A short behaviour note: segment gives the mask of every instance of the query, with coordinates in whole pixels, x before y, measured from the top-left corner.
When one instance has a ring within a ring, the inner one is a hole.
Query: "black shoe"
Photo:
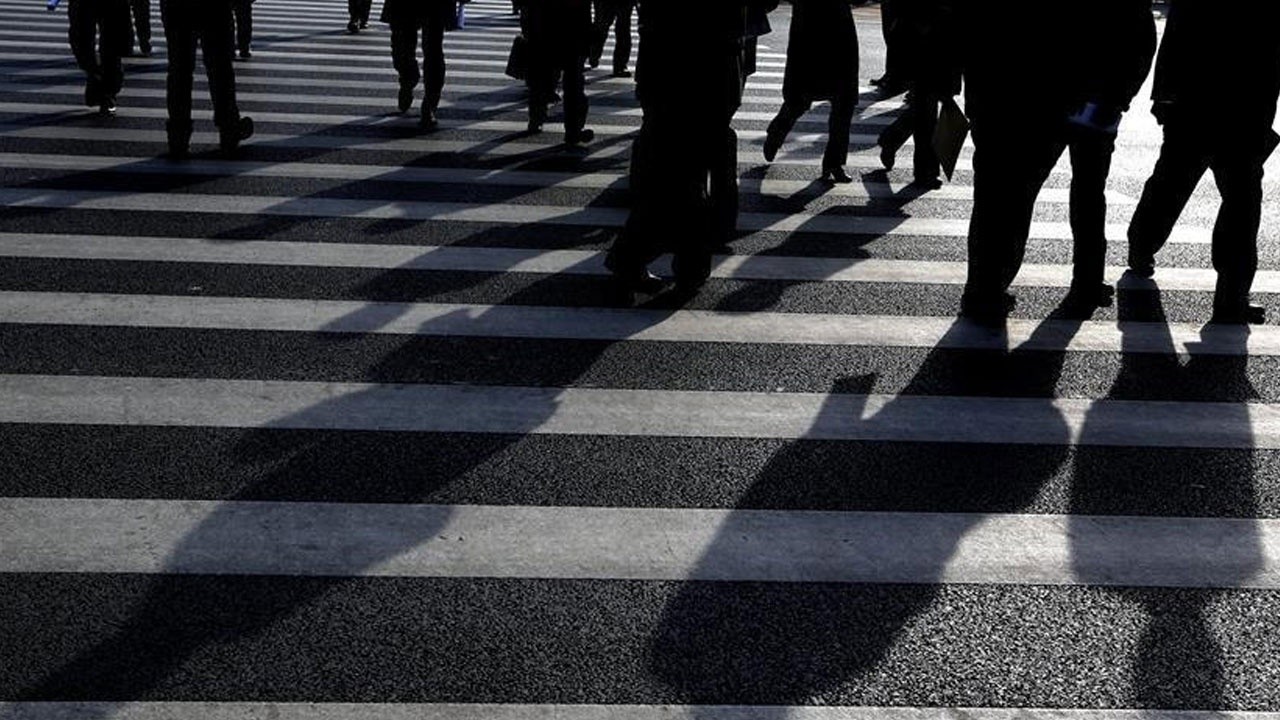
[[[398,108],[401,113],[407,112],[412,106],[414,98],[414,89],[411,87],[401,87],[398,96]]]
[[[531,105],[529,111],[529,118],[527,128],[527,133],[531,135],[536,134],[541,132],[547,117],[547,108],[536,105]]]
[[[359,24],[359,29],[364,30],[368,28],[368,21],[366,20],[361,20]]]
[[[879,156],[882,164],[886,171],[892,171],[896,162],[896,152],[887,147],[881,146]]]
[[[424,109],[419,121],[419,128],[424,131],[430,132],[438,129],[439,125],[438,121],[434,112]]]
[[[1094,311],[1102,307],[1110,307],[1113,303],[1115,292],[1115,287],[1107,283],[1099,283],[1089,287],[1073,284],[1061,304],[1061,308],[1065,316],[1073,318],[1084,318],[1091,317]]]
[[[882,82],[878,86],[878,90],[881,96],[885,98],[890,98],[905,93],[908,89],[907,85],[895,78],[891,79],[886,79],[882,78]]]
[[[767,133],[763,148],[763,156],[767,162],[773,162],[782,144],[783,139],[771,133]]]
[[[99,106],[99,115],[105,117],[111,117],[115,115],[117,111],[117,106],[115,98],[109,95],[104,95]]]
[[[1000,297],[983,300],[966,297],[961,300],[960,317],[982,327],[994,330],[1003,330],[1007,324],[1007,318],[1016,303],[1016,298],[1008,293],[1003,293]]]
[[[1264,324],[1266,320],[1266,308],[1246,303],[1240,306],[1227,307],[1215,307],[1213,314],[1209,322],[1215,324]]]
[[[243,140],[247,139],[253,135],[254,129],[252,118],[248,117],[241,117],[228,129],[220,129],[220,147],[223,152],[229,153],[235,151]]]
[[[910,186],[915,189],[926,191],[940,189],[943,184],[940,178],[935,177],[931,178],[917,176],[911,181]]]
[[[823,170],[821,178],[823,181],[838,184],[847,184],[853,182],[853,178],[849,176],[843,167],[837,166],[832,168],[827,168]]]
[[[588,58],[588,63],[589,67],[593,69],[598,68],[601,59],[597,56]]]
[[[594,130],[585,128],[574,132],[566,132],[565,139],[565,144],[570,145],[581,145],[589,143],[595,138]]]
[[[1154,254],[1136,248],[1130,245],[1128,256],[1128,265],[1129,271],[1138,276],[1144,278],[1153,278],[1155,270]]]
[[[616,78],[629,78],[633,77],[633,73],[629,70],[625,69],[615,70],[611,73],[611,77]]]
[[[348,34],[357,34],[359,30],[359,25],[355,19],[349,21],[346,27]]]
[[[247,60],[251,58],[252,54],[249,48],[243,48],[239,50],[239,58],[242,60]]]
[[[142,57],[148,58],[152,56],[153,52],[153,48],[151,42],[144,42],[140,44],[140,53]]]
[[[711,270],[711,256],[709,252],[681,252],[674,256],[672,265],[676,286],[679,291],[686,293],[693,293],[702,287],[710,276]]]

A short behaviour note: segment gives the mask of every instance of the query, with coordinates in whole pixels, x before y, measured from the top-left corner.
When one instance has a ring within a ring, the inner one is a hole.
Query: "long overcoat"
[[[783,88],[784,99],[794,102],[825,100],[857,93],[859,60],[859,45],[850,0],[794,0]]]

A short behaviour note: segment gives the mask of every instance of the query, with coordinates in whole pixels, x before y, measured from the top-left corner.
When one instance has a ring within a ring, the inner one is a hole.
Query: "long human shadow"
[[[1227,354],[1201,353],[1192,343],[1190,360],[1183,365],[1165,320],[1159,289],[1148,280],[1142,290],[1119,293],[1118,315],[1155,320],[1149,327],[1161,329],[1156,338],[1136,336],[1136,325],[1122,322],[1122,365],[1106,400],[1174,400],[1213,403],[1230,410],[1217,429],[1239,443],[1229,448],[1165,447],[1155,459],[1150,452],[1126,448],[1078,453],[1071,479],[1071,536],[1077,544],[1088,537],[1089,515],[1246,519],[1258,518],[1251,422],[1246,403],[1258,396],[1247,375],[1247,327],[1206,325],[1200,336]],[[1165,568],[1186,578],[1187,587],[1115,588],[1111,591],[1140,606],[1146,617],[1133,662],[1130,702],[1135,708],[1227,710],[1225,660],[1206,613],[1218,594],[1249,579],[1265,562],[1256,526],[1246,521],[1229,537],[1234,564],[1216,563],[1209,575],[1191,559],[1187,568]],[[1105,402],[1094,405],[1084,419],[1080,437],[1087,444],[1106,441],[1115,425],[1134,409]],[[1078,545],[1072,553],[1081,582],[1112,586],[1106,571],[1079,561],[1091,548]],[[1212,455],[1212,474],[1196,478],[1196,455]]]
[[[807,436],[791,443],[774,455],[736,509],[826,510],[963,513],[1016,512],[1026,507],[1066,461],[1071,432],[1059,411],[1051,403],[1066,355],[1065,349],[1006,351],[1004,339],[957,320],[901,392],[873,413],[865,404],[876,378],[864,375],[837,380]],[[753,717],[785,719],[790,705],[805,705],[870,673],[882,662],[909,623],[933,604],[951,554],[979,517],[959,515],[957,521],[913,546],[908,585],[687,581],[665,609],[648,651],[648,670],[672,689],[677,702],[700,705],[753,704]],[[959,420],[920,411],[933,395],[990,397],[1012,394],[1040,399],[1025,407],[1022,422],[1034,428],[1035,445],[996,445],[990,435],[973,442]],[[1026,347],[1064,348],[1081,325],[1077,320],[1047,320],[1035,329]],[[714,561],[741,541],[734,532],[717,535],[692,577],[714,577]],[[845,425],[862,441],[825,440]],[[954,345],[970,345],[985,338],[988,350],[955,350]],[[950,441],[921,440],[920,423],[931,424],[928,433]],[[1009,380],[1028,367],[1037,369],[1014,384]]]
[[[290,575],[290,561],[277,558],[308,554],[307,540],[282,552],[245,538],[246,502],[318,497],[323,502],[427,503],[454,482],[538,431],[558,410],[557,389],[571,387],[616,340],[593,343],[591,352],[576,352],[557,359],[553,375],[541,377],[542,389],[522,394],[518,402],[498,412],[494,429],[419,429],[425,419],[455,417],[461,408],[455,395],[414,405],[403,400],[405,375],[430,360],[427,336],[482,337],[487,318],[461,310],[424,322],[394,350],[367,369],[366,385],[245,431],[231,452],[236,462],[268,469],[260,481],[220,501],[169,553],[160,572],[148,577],[144,596],[125,622],[53,669],[29,668],[27,684],[7,693],[15,701],[92,701],[76,717],[91,719],[108,718],[129,701],[163,695],[169,678],[195,672],[224,686],[253,685],[259,669],[250,665],[210,668],[198,656],[212,648],[251,640],[335,588],[348,584],[383,561],[436,542],[451,516],[448,506],[431,506],[417,516],[421,524],[350,536],[341,506],[325,511],[332,530],[309,539],[329,561],[317,563],[322,577],[291,585],[291,590],[251,598],[233,578],[221,579],[221,573],[237,574],[237,568],[258,568],[248,574]],[[372,333],[403,316],[403,308],[371,304],[330,322],[323,330],[335,340],[355,342],[359,336],[342,331],[353,323]],[[505,302],[518,305],[541,295],[536,285],[511,295]],[[645,313],[634,330],[662,321],[665,313]],[[271,520],[260,522],[256,531],[271,537],[274,527]],[[399,433],[390,453],[385,440]],[[554,275],[540,282],[557,282]]]

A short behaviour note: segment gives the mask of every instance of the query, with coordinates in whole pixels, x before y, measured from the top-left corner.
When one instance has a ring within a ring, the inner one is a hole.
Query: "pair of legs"
[[[588,109],[583,68],[586,58],[575,42],[564,42],[562,38],[531,41],[531,61],[527,80],[530,92],[529,121],[529,131],[534,132],[540,131],[547,118],[549,105],[553,103],[556,93],[557,77],[562,78],[563,90],[565,137],[567,142],[573,144],[589,141],[595,134],[585,128]]]
[[[831,179],[837,182],[852,182],[843,169],[848,157],[850,129],[857,102],[856,91],[851,89],[832,99],[828,125],[828,138],[822,164],[824,179]],[[798,119],[812,107],[812,101],[805,99],[786,99],[778,113],[768,126],[764,152],[766,159],[771,161]]]
[[[413,92],[421,78],[424,82],[424,95],[421,111],[421,123],[424,128],[433,129],[436,125],[436,114],[445,80],[446,70],[443,46],[444,20],[429,13],[420,24],[395,24],[391,26],[391,47],[393,64],[398,74],[400,90],[399,105],[402,112],[407,111],[412,104]],[[417,49],[419,33],[422,37],[423,51],[422,69],[420,73],[417,62]]]
[[[115,99],[123,85],[123,69],[122,56],[128,51],[130,14],[128,0],[73,0],[68,8],[69,20],[68,40],[77,64],[86,76],[85,105],[98,107],[105,114],[115,111]]]
[[[225,4],[205,1],[161,0],[161,13],[168,50],[167,100],[168,112],[168,138],[171,155],[180,157],[186,154],[192,130],[192,93],[197,43],[201,49],[212,102],[214,106],[214,119],[224,149],[231,150],[252,133],[251,120],[241,117],[237,104],[231,42],[233,20],[230,8]]]
[[[372,0],[348,0],[349,22],[347,26],[348,32],[354,33],[361,29],[367,28],[372,5]]]
[[[909,93],[903,112],[880,133],[877,142],[881,149],[881,159],[886,169],[893,169],[897,153],[910,137],[914,137],[913,176],[916,183],[933,187],[940,186],[940,163],[933,146],[933,141],[941,100],[938,94],[928,91],[921,86]]]
[[[615,34],[615,46],[612,58],[612,71],[615,76],[625,76],[629,74],[628,68],[631,51],[631,29],[633,9],[634,5],[633,0],[594,0],[594,34],[589,61],[590,67],[598,67],[610,27],[613,26]]]
[[[1266,156],[1263,139],[1224,139],[1224,131],[1181,119],[1172,118],[1166,121],[1161,152],[1151,178],[1147,181],[1129,228],[1129,265],[1136,273],[1149,276],[1154,272],[1154,256],[1164,245],[1195,188],[1207,170],[1212,170],[1222,200],[1212,234],[1212,264],[1218,275],[1214,299],[1214,318],[1226,322],[1261,322],[1264,310],[1249,305],[1249,293],[1257,268],[1257,237],[1261,214],[1263,163]]]
[[[234,17],[236,47],[239,49],[239,54],[242,59],[250,58],[253,27],[252,14],[252,6],[253,0],[232,0],[232,6]]]

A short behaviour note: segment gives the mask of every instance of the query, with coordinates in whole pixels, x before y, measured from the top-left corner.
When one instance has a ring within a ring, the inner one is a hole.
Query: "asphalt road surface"
[[[640,118],[631,80],[588,72],[594,143],[566,150],[555,115],[543,135],[525,136],[524,91],[502,75],[515,24],[505,0],[476,0],[467,29],[446,37],[449,73],[439,132],[423,136],[396,105],[385,25],[350,37],[341,0],[258,0],[253,58],[236,64],[242,108],[259,129],[234,160],[219,156],[200,80],[192,160],[164,160],[165,45],[156,17],[156,58],[130,58],[116,118],[103,119],[81,106],[82,81],[66,45],[66,15],[34,2],[0,0],[0,542],[0,719],[289,718],[647,720],[1205,717],[1265,718],[1280,713],[1280,250],[1277,160],[1269,163],[1256,300],[1271,308],[1272,324],[1246,330],[1205,328],[1214,283],[1207,242],[1218,200],[1210,178],[1198,190],[1151,283],[1122,278],[1125,227],[1161,141],[1142,98],[1124,120],[1109,190],[1109,280],[1121,280],[1118,301],[1086,323],[1050,318],[1069,284],[1068,168],[1062,163],[1043,191],[1007,337],[956,322],[972,193],[971,147],[950,184],[923,196],[908,189],[910,156],[882,172],[873,138],[902,105],[867,91],[853,130],[852,186],[818,184],[826,107],[807,115],[771,166],[760,157],[765,126],[779,105],[788,18],[779,10],[739,117],[743,231],[702,292],[685,304],[663,294],[626,309],[609,302],[601,257],[626,218],[626,158]],[[874,6],[859,9],[863,83],[883,71],[879,17]]]

